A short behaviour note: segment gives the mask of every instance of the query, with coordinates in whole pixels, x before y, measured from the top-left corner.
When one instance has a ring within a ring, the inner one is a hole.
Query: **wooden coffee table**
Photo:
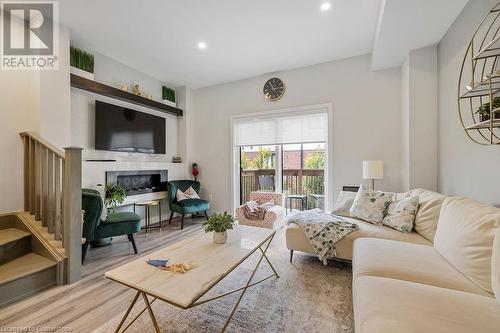
[[[143,312],[148,311],[156,332],[161,332],[151,307],[152,303],[158,299],[182,309],[188,309],[220,298],[241,291],[240,295],[227,319],[221,332],[225,331],[247,289],[275,276],[280,278],[267,256],[266,252],[275,235],[276,230],[237,225],[233,230],[228,231],[228,240],[226,244],[215,244],[212,240],[212,233],[206,234],[202,229],[191,237],[152,253],[146,257],[138,259],[105,273],[107,278],[125,285],[137,291],[132,301],[115,332],[124,332]],[[209,291],[257,250],[261,255],[246,284],[238,288],[210,298],[200,299]],[[192,263],[196,266],[184,274],[166,271],[146,263],[146,258],[159,259],[169,258],[170,263]],[[273,274],[253,282],[254,275],[264,258],[273,270]],[[141,295],[144,300],[146,307],[128,323],[124,329],[120,331],[135,304]]]

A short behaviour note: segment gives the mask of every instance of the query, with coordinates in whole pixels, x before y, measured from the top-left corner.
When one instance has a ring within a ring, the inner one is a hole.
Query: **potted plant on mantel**
[[[218,244],[222,244],[226,243],[227,239],[227,230],[233,229],[235,219],[231,215],[226,212],[222,214],[214,214],[209,216],[208,220],[202,223],[206,233],[213,232],[213,239],[214,243]]]
[[[163,103],[173,107],[176,107],[176,99],[175,90],[166,86],[163,85],[162,88],[162,101]]]
[[[490,104],[491,103],[487,102],[483,104],[482,104],[475,113],[475,114],[479,114],[480,122],[482,122],[490,120]],[[493,100],[493,108],[494,110],[500,107],[500,97],[495,97]],[[494,119],[500,119],[500,110],[496,112],[494,114]]]
[[[94,80],[94,56],[87,52],[72,46],[70,46],[70,73],[83,77],[90,80]]]

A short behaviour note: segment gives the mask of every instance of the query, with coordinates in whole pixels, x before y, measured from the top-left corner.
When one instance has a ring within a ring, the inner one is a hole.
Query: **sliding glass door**
[[[328,105],[323,105],[317,107],[292,109],[284,111],[274,111],[246,116],[240,116],[232,118],[233,148],[233,205],[234,209],[249,200],[251,191],[267,191],[283,193],[286,203],[293,209],[300,209],[325,208],[325,196],[330,197],[325,191],[328,186],[328,156],[326,147],[328,142],[328,113],[330,109]]]
[[[249,201],[250,192],[255,191],[265,191],[276,192],[276,151],[275,146],[266,146],[252,146],[240,147],[240,204]]]
[[[291,209],[301,209],[305,201],[305,209],[319,208],[324,209],[325,155],[325,142],[316,143],[294,144],[282,145],[282,190],[285,197],[294,196],[298,199],[286,200]]]

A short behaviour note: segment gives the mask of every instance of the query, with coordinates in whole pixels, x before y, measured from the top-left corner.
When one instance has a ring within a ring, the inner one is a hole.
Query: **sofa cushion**
[[[418,207],[418,196],[411,196],[413,197],[404,198],[396,201],[392,201],[389,205],[387,209],[386,215],[382,221],[382,224],[392,228],[401,232],[411,232],[414,225],[415,215],[417,211]]]
[[[433,243],[438,221],[441,207],[446,197],[444,195],[431,191],[423,189],[416,189],[409,192],[413,196],[418,194],[419,200],[419,208],[416,213],[414,225],[414,230]]]
[[[424,245],[390,240],[370,238],[361,238],[354,241],[353,264],[353,279],[363,276],[373,276],[391,278],[426,284],[446,288],[478,294],[490,297],[493,296],[480,288],[451,265],[430,245]]]
[[[489,205],[484,204],[468,198],[460,197],[450,197],[445,199],[441,210],[434,242],[434,246],[441,255],[456,268],[470,279],[477,285],[492,294],[491,273],[492,249],[494,236],[496,229],[500,224],[500,209]]]
[[[354,218],[342,217],[343,220],[352,223],[356,223],[359,227],[359,229],[347,235],[337,242],[335,246],[336,247],[337,257],[346,260],[352,260],[353,250],[353,243],[355,239],[363,237],[369,237],[396,240],[418,244],[431,245],[431,243],[417,233],[416,232],[406,233],[402,233],[386,226],[376,225]],[[291,250],[295,250],[312,253],[315,253],[305,235],[300,228],[300,227],[292,223],[287,227],[286,234],[286,238],[287,248]]]
[[[477,332],[486,333],[498,332],[500,325],[500,307],[495,299],[460,291],[400,280],[368,276],[361,276],[353,282],[353,300],[355,329],[356,333],[420,332],[463,333]]]
[[[493,244],[492,255],[492,288],[496,298],[500,304],[500,227],[497,228]]]
[[[357,194],[356,192],[341,191],[337,200],[333,208],[332,213],[339,216],[344,216],[348,217],[350,216],[350,212],[349,211],[352,206],[352,205]]]
[[[388,192],[383,192],[365,189],[364,186],[360,186],[360,188],[356,195],[355,199],[351,208],[350,209],[350,215],[357,218],[376,224],[381,224],[386,210],[392,200],[394,193]]]

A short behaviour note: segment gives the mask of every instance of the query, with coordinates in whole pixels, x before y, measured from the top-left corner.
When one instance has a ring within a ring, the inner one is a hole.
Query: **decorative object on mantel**
[[[128,92],[122,90],[75,74],[71,74],[71,86],[75,88],[85,90],[89,92],[108,97],[113,98],[152,109],[153,109],[176,116],[183,116],[183,110],[152,100],[150,100],[141,96],[137,96],[132,93]]]
[[[226,212],[222,214],[218,214],[216,213],[208,217],[206,221],[202,223],[206,233],[213,232],[213,239],[214,243],[218,244],[222,244],[226,243],[227,239],[227,230],[233,229],[235,219],[231,215]]]
[[[134,94],[138,96],[142,96],[142,92],[139,84],[134,84]]]
[[[377,160],[366,160],[364,161],[363,162],[363,179],[371,179],[372,181],[372,189],[375,190],[375,179],[383,179],[383,161]]]
[[[192,163],[192,174],[194,178],[195,182],[197,179],[198,174],[199,176],[198,164],[196,163]]]
[[[107,208],[109,213],[114,213],[117,206],[123,203],[127,195],[126,189],[122,186],[118,184],[106,184],[105,191],[105,204]]]
[[[463,60],[458,81],[458,111],[461,123],[467,136],[476,143],[483,145],[500,145],[500,98],[495,96],[500,95],[500,72],[497,68],[497,60],[500,55],[500,19],[498,13],[500,9],[500,1],[488,12],[477,28],[467,47]]]
[[[175,90],[166,86],[162,86],[162,101],[163,103],[171,106],[176,107],[176,99]]]
[[[179,156],[174,157],[172,159],[172,163],[182,163],[182,158]]]
[[[128,92],[128,85],[124,84],[122,85],[121,86],[121,90],[127,92]]]
[[[94,56],[87,52],[72,46],[70,46],[70,73],[78,75],[86,78],[90,80],[94,80]]]

